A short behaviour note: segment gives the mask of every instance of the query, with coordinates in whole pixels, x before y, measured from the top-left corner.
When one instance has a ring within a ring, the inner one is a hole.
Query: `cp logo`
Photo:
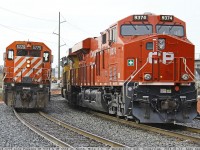
[[[164,64],[166,64],[173,60],[174,60],[174,53],[172,52],[163,52],[162,54],[162,58],[161,62]],[[159,56],[158,52],[149,52],[148,58],[148,62],[151,63],[152,63],[152,56]]]

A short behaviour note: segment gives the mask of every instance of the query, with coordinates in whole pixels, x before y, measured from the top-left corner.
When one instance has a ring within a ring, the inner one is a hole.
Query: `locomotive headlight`
[[[31,62],[28,58],[26,61],[27,65],[26,66],[27,68],[31,67]]]
[[[30,64],[27,64],[26,67],[29,68],[30,66]]]
[[[11,83],[11,86],[14,87],[15,85],[15,83]]]
[[[27,60],[27,63],[30,64],[30,60]]]
[[[43,85],[41,84],[38,86],[41,88],[43,88]]]
[[[144,77],[145,80],[151,80],[152,77],[151,74],[145,74]]]
[[[158,49],[161,50],[165,49],[165,39],[158,39]]]
[[[182,79],[186,81],[187,80],[189,79],[189,75],[187,74],[183,74],[182,77]]]

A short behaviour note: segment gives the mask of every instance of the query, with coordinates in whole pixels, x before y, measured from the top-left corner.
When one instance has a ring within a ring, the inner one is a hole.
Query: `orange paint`
[[[197,111],[200,116],[200,98],[198,96],[197,107]]]
[[[4,80],[5,84],[7,82],[16,82],[20,83],[22,78],[26,76],[37,79],[40,83],[47,83],[49,84],[51,79],[48,77],[51,77],[51,58],[52,53],[51,51],[44,43],[40,42],[20,41],[15,41],[6,48],[6,57],[4,61],[4,69],[6,70],[4,76],[5,76]],[[13,58],[15,59],[8,59],[8,53],[9,50],[14,50],[14,54]],[[43,61],[44,59],[43,57],[45,52],[49,52],[49,61],[45,62]],[[19,50],[24,50],[29,54],[27,55],[18,55],[17,51],[21,51]],[[33,56],[31,55],[31,51],[36,51],[40,52],[40,56]],[[27,60],[31,60],[30,67],[27,67]],[[20,48],[16,46],[19,45],[24,45],[20,47]],[[41,46],[41,49],[36,49]]]

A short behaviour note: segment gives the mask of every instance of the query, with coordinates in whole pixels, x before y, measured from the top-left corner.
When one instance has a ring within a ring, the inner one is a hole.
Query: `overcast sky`
[[[65,45],[61,47],[61,57],[65,56],[68,49],[78,42],[85,38],[99,36],[101,31],[103,31],[116,21],[133,14],[142,14],[145,12],[151,12],[159,15],[160,14],[173,15],[186,22],[188,39],[195,45],[196,53],[200,53],[200,0],[169,0],[165,1],[161,0],[155,0],[151,1],[147,0],[85,0],[1,0],[0,11],[0,52],[1,58],[3,58],[3,53],[8,45],[17,40],[24,41],[40,41],[45,43],[53,51],[54,59],[53,67],[57,66],[58,40],[58,36],[53,33],[58,33],[58,15],[60,10],[61,16],[61,21],[67,21],[61,24],[61,45]],[[0,59],[0,64],[3,65],[3,59]]]

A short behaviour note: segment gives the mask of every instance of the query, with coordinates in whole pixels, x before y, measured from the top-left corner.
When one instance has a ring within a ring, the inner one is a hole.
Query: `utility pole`
[[[58,32],[58,80],[60,80],[60,23],[61,25],[60,18],[60,11],[59,14],[59,19]]]
[[[60,24],[66,22],[66,20],[65,20],[61,22],[60,19],[60,11],[59,14],[59,20],[58,24],[59,22],[58,27],[58,33],[54,33],[54,32],[52,33],[58,35],[58,80],[60,80],[60,47],[65,45],[67,44],[61,45],[60,44]]]

